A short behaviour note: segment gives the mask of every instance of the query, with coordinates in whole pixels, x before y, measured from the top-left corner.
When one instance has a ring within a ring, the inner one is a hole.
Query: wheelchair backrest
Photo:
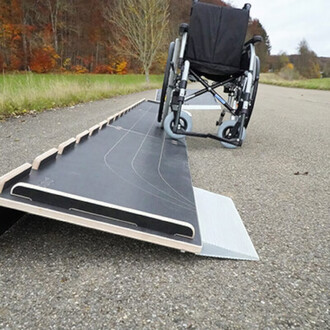
[[[193,4],[189,28],[189,33],[186,54],[186,58],[191,62],[191,68],[201,73],[212,75],[228,75],[236,73],[241,70],[240,66],[243,46],[247,31],[249,16],[249,10],[224,7],[200,2]]]

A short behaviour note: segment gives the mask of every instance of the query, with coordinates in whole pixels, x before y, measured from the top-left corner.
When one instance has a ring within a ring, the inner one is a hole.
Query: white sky
[[[309,46],[318,56],[326,56],[330,57],[330,0],[229,0],[233,7],[242,8],[245,2],[249,2],[252,6],[250,12],[251,18],[258,18],[269,36],[272,48],[270,53],[275,55],[284,50],[287,54],[296,54],[298,45],[302,39],[306,39]]]

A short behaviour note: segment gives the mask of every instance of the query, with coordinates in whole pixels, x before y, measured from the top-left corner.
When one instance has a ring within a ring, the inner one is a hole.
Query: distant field
[[[150,75],[150,85],[146,84],[144,75],[107,75],[85,74],[36,74],[28,73],[26,74],[4,74],[0,76],[0,119],[11,115],[27,113],[32,110],[39,111],[56,107],[70,106],[79,103],[142,91],[142,90],[159,88],[163,79],[162,75]]]
[[[291,87],[302,88],[311,89],[330,90],[330,78],[313,79],[295,80],[289,81],[291,80],[285,80],[283,79],[278,75],[274,73],[262,73],[261,75],[260,82],[262,83],[275,85],[287,87]]]

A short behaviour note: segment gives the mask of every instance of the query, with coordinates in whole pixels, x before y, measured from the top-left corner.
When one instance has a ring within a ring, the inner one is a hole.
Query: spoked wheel
[[[185,137],[185,135],[181,134],[173,133],[173,129],[175,122],[174,112],[170,112],[166,117],[164,121],[164,129],[168,136],[169,136],[173,139],[181,139]],[[192,119],[191,114],[185,111],[181,111],[179,122],[179,129],[184,131],[189,132],[192,130]]]
[[[231,139],[235,138],[238,139],[239,137],[239,129],[234,137],[233,133],[233,129],[237,122],[236,120],[230,120],[223,122],[219,127],[217,136],[223,138],[227,139]],[[221,142],[222,145],[226,148],[233,149],[237,148],[237,146],[226,142]],[[244,141],[246,137],[246,130],[247,129],[243,128],[242,141]]]
[[[169,82],[170,71],[171,69],[171,64],[173,57],[175,42],[171,42],[169,46],[168,55],[165,70],[163,82],[160,99],[159,109],[158,114],[158,119],[157,117],[158,122],[161,122],[163,113],[167,90]]]
[[[255,102],[257,93],[259,80],[260,72],[260,62],[259,57],[256,57],[256,68],[254,80],[252,86],[251,98],[250,103],[248,109],[248,114],[245,120],[244,126],[246,129],[248,125],[251,117]]]

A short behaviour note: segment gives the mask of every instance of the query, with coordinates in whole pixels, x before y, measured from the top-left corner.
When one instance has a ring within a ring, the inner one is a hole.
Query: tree
[[[138,59],[142,66],[146,77],[146,80],[149,84],[149,71],[158,50],[162,43],[168,22],[168,10],[169,6],[167,0],[117,0],[114,9],[109,5],[106,7],[105,16],[106,20],[111,23],[117,28],[118,34],[118,45],[122,53],[134,57]]]
[[[177,37],[180,23],[185,22],[189,23],[192,0],[103,0],[0,0],[0,71],[15,70],[32,70],[41,71],[68,70],[96,72],[123,73],[130,71],[137,73],[143,68],[148,79],[149,71],[158,72],[163,72],[167,57],[168,44]],[[267,43],[267,35],[260,24],[251,21],[249,30],[253,30],[249,35],[258,34],[263,35]],[[264,69],[267,52],[264,44],[258,44],[256,49]],[[223,6],[230,6],[223,0],[204,0],[202,1]],[[324,75],[328,71],[323,69]]]
[[[66,1],[62,0],[44,0],[46,1],[41,1],[41,2],[47,9],[49,16],[52,31],[54,48],[57,53],[59,51],[58,40],[58,29],[60,22],[59,23],[60,15],[65,11],[66,7]]]
[[[300,74],[306,78],[319,78],[320,76],[320,67],[318,61],[317,55],[309,48],[307,41],[304,38],[299,44],[298,49],[299,55],[297,58],[296,67]]]
[[[57,54],[52,46],[47,46],[40,49],[36,49],[33,53],[30,62],[30,69],[35,72],[40,73],[46,73],[51,71],[55,68],[57,59],[59,58],[59,55]]]
[[[272,71],[279,72],[282,68],[286,67],[289,62],[290,64],[290,60],[289,57],[286,53],[286,52],[281,51],[278,55],[271,55],[269,58],[269,62],[270,68]]]

